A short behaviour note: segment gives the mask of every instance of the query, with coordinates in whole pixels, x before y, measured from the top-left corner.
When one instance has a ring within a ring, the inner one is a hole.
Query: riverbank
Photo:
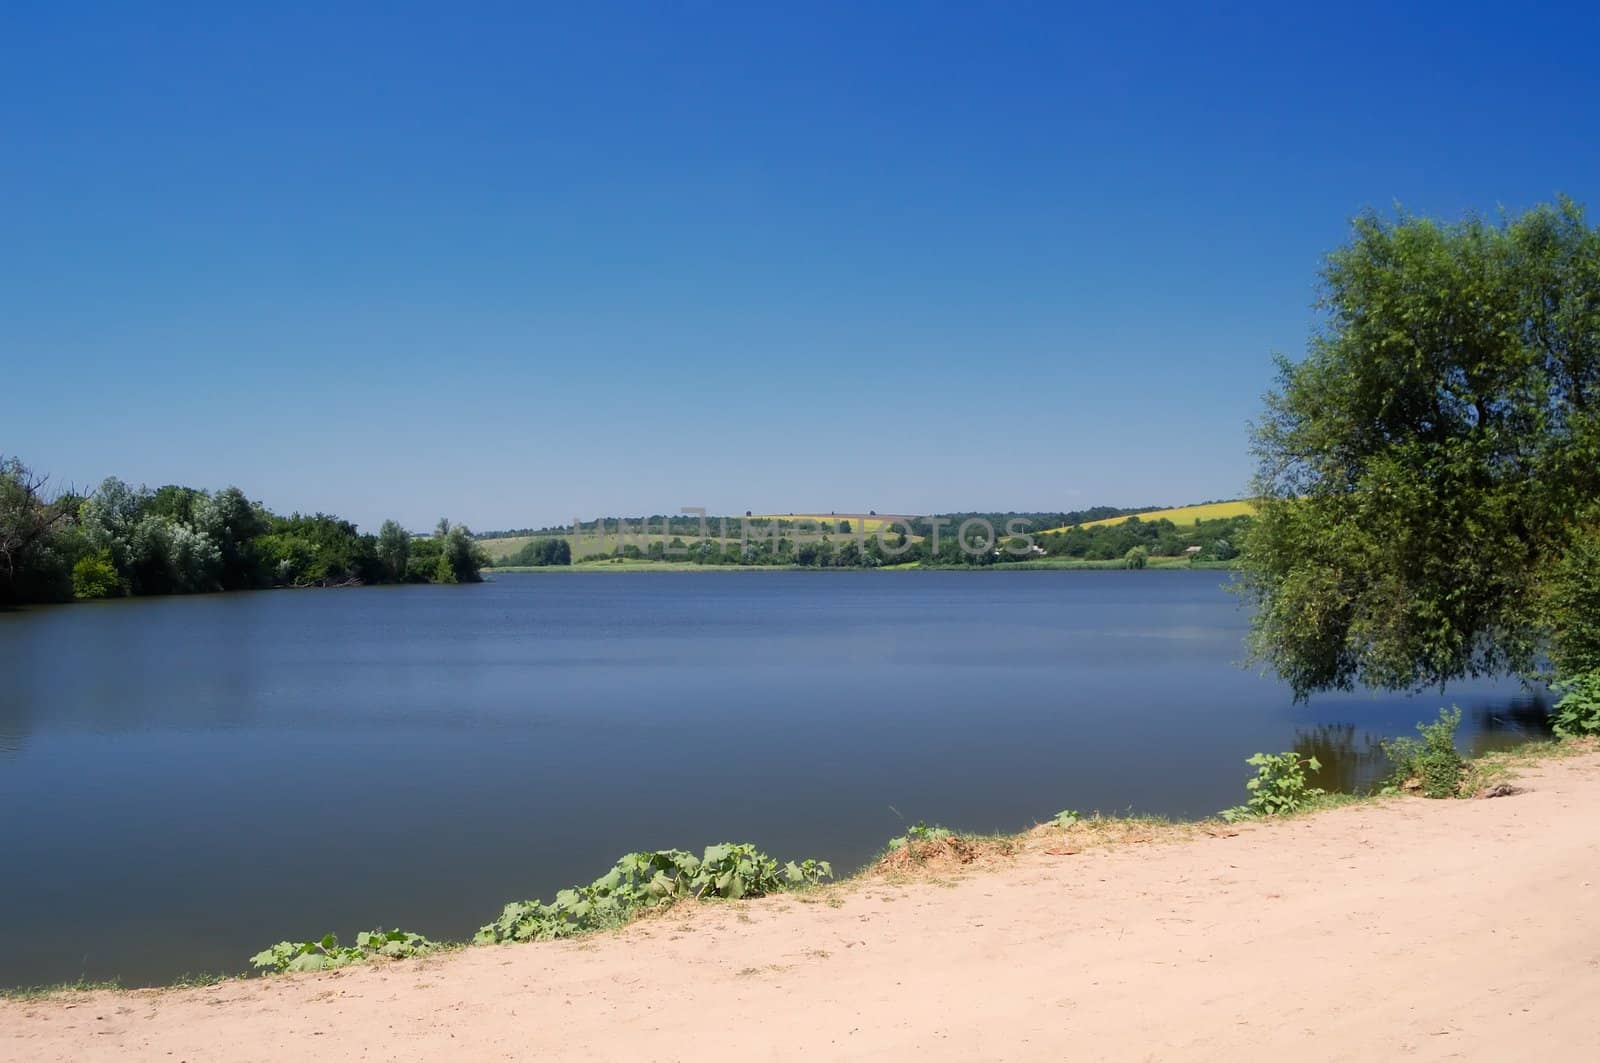
[[[1133,571],[1124,560],[1089,560],[1074,558],[1045,558],[1036,560],[1014,561],[982,566],[925,565],[920,562],[876,566],[823,567],[792,565],[747,565],[701,564],[690,562],[623,559],[545,566],[497,566],[484,568],[482,572],[487,578],[500,573],[658,572],[773,572],[777,571],[830,572],[866,571],[871,572],[932,571],[967,572],[1030,571]],[[1179,557],[1151,557],[1142,571],[1179,571],[1202,570],[1229,571],[1239,568],[1237,563],[1229,561],[1193,561]]]
[[[1021,837],[1015,854],[914,876],[866,875],[835,887],[735,904],[684,905],[611,934],[563,942],[466,949],[423,960],[188,989],[74,993],[0,1003],[0,1059],[277,1059],[313,1052],[320,1058],[690,1058],[708,1050],[727,1056],[846,1058],[1160,1058],[1595,1057],[1600,1039],[1584,1007],[1600,986],[1596,854],[1600,847],[1600,754],[1514,762],[1516,795],[1476,801],[1375,800],[1272,823],[1135,826],[1106,839],[1093,826],[1043,827]]]

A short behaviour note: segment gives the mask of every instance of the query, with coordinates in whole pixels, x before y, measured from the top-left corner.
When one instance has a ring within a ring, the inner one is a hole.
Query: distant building
[[[1194,545],[1186,548],[1184,552],[1187,555],[1193,556],[1202,552],[1202,546]]]

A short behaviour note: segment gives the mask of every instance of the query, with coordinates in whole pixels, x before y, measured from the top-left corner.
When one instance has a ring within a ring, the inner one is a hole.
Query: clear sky
[[[371,528],[388,515],[420,529],[444,514],[484,529],[703,505],[715,512],[1008,509],[1175,503],[1240,495],[1250,474],[1246,426],[1271,378],[1271,354],[1303,350],[1319,261],[1363,206],[1447,215],[1524,208],[1565,191],[1600,213],[1600,20],[1593,7],[1338,5],[1245,7],[1036,4],[527,4],[105,5],[8,2],[0,12],[0,450],[83,487],[113,472],[133,482],[238,485],[277,510],[333,510]]]

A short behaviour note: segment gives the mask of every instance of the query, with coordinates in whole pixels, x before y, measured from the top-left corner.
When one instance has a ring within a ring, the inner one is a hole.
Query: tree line
[[[1182,527],[1165,518],[1147,521],[1135,516],[1116,524],[1074,528],[1040,537],[1039,542],[1048,555],[1094,560],[1110,560],[1127,558],[1131,550],[1142,549],[1147,557],[1175,557],[1188,555],[1190,548],[1199,547],[1196,560],[1226,562],[1238,557],[1254,520],[1247,515],[1198,521]]]
[[[719,565],[819,568],[867,568],[913,563],[926,567],[979,567],[1058,557],[1092,560],[1192,556],[1197,560],[1228,562],[1237,557],[1252,522],[1249,516],[1215,519],[1181,527],[1166,519],[1145,521],[1135,516],[1120,524],[1073,528],[1047,534],[1030,532],[1034,519],[1011,514],[923,518],[911,525],[921,533],[913,538],[902,527],[863,534],[845,519],[832,528],[803,535],[785,534],[786,521],[757,522],[755,533],[737,537],[688,537],[672,533],[620,540],[616,537],[542,535],[494,564],[502,568],[572,564],[576,542],[579,562],[619,560]],[[1007,527],[1027,531],[1027,535],[1005,535]]]
[[[0,459],[0,603],[8,604],[281,587],[321,587],[375,583],[454,583],[478,581],[487,557],[467,527],[442,520],[431,536],[414,536],[394,520],[384,522],[377,534],[362,534],[354,523],[324,513],[277,515],[233,486],[214,492],[176,485],[136,488],[112,476],[89,494],[50,491],[48,481],[14,458]]]

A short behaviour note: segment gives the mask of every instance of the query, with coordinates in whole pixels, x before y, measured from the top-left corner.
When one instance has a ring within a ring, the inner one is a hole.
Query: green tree
[[[239,488],[230,486],[210,496],[201,495],[192,506],[192,525],[216,544],[220,557],[218,578],[223,588],[238,589],[261,585],[266,582],[254,544],[271,526],[270,516],[259,504],[251,502]]]
[[[441,565],[435,578],[437,582],[463,583],[481,581],[480,569],[488,563],[487,554],[472,536],[470,530],[464,525],[451,525],[446,521],[441,520],[440,527],[444,532],[442,539]],[[447,568],[452,577],[448,579],[440,578]]]
[[[1326,323],[1298,365],[1280,360],[1281,379],[1255,432],[1259,518],[1244,546],[1244,590],[1255,601],[1252,653],[1288,680],[1297,695],[1359,683],[1388,688],[1418,688],[1468,676],[1529,672],[1567,625],[1549,610],[1551,581],[1578,543],[1596,533],[1600,472],[1600,236],[1575,204],[1565,200],[1495,224],[1476,217],[1450,225],[1405,215],[1390,223],[1369,213],[1355,220],[1350,243],[1330,256],[1322,276]]]
[[[1146,568],[1150,554],[1149,549],[1142,545],[1129,548],[1123,558],[1125,567],[1134,570],[1142,570]]]
[[[410,554],[411,536],[399,523],[393,520],[386,520],[381,526],[377,536],[376,551],[379,559],[391,580],[401,580],[405,578]]]
[[[48,478],[35,474],[17,459],[0,456],[0,603],[62,598],[70,593],[69,564],[57,548],[56,535],[71,520],[78,500],[71,496],[52,499],[46,497]]]

